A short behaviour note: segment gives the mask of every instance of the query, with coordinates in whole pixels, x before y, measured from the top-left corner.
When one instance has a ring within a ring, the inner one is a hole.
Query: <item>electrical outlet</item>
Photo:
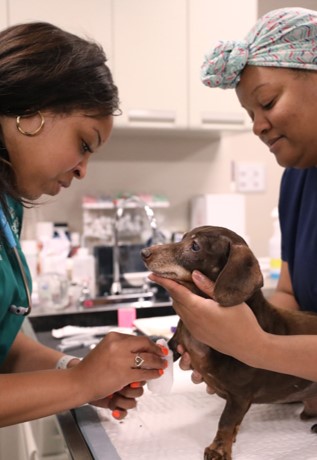
[[[264,164],[256,162],[255,163],[235,162],[235,166],[234,170],[236,189],[237,192],[264,192],[266,187],[266,169]]]

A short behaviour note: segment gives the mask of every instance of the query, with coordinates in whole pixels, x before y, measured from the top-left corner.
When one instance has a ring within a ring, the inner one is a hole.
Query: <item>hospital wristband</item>
[[[67,369],[68,364],[71,360],[76,359],[81,360],[81,358],[75,356],[69,355],[63,355],[57,362],[55,368],[58,369]]]

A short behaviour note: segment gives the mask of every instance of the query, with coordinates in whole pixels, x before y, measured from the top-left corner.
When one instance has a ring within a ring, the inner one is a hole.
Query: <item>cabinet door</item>
[[[200,77],[200,71],[205,55],[212,47],[214,43],[220,40],[242,40],[257,20],[257,0],[245,0],[241,2],[234,0],[228,0],[220,2],[213,2],[209,0],[189,0],[189,80],[189,107],[190,127],[200,129],[227,128],[235,128],[239,129],[247,125],[247,116],[241,108],[238,101],[234,89],[229,89],[209,88],[202,84]]]
[[[123,112],[122,116],[115,119],[115,123],[120,126],[180,128],[187,126],[187,93],[188,75],[186,63],[186,13],[186,0],[120,0],[113,2],[114,58],[114,78],[118,87]]]
[[[112,60],[111,57],[111,0],[32,0],[9,0],[9,21],[10,25],[18,23],[34,21],[43,21],[50,22],[56,25],[80,36],[91,38],[97,41],[102,45],[109,60],[109,67],[111,67]]]

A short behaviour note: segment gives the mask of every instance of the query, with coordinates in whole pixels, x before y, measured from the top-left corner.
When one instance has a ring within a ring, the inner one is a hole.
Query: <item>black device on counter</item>
[[[109,295],[113,281],[113,247],[111,246],[100,245],[93,248],[93,252],[96,260],[96,274],[97,296],[105,296]],[[119,246],[120,258],[120,282],[123,288],[127,288],[127,289],[135,287],[135,282],[132,286],[124,276],[125,273],[137,273],[148,272],[148,270],[144,264],[140,253],[143,248],[148,245],[143,244],[123,244]],[[168,300],[169,296],[164,288],[155,284],[157,291],[155,295],[157,300]],[[140,276],[141,283],[139,287],[142,287],[142,277]]]
[[[93,250],[96,261],[96,280],[98,293],[96,295],[103,296],[109,294],[113,279],[113,246],[95,246]],[[129,284],[122,275],[125,273],[142,272],[146,272],[147,270],[140,255],[140,251],[146,246],[141,244],[126,244],[119,246],[120,258],[120,270],[122,287],[128,288]]]

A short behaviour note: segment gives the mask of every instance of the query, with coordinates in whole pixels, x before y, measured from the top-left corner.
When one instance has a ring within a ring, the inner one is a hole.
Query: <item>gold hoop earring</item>
[[[16,121],[16,125],[19,132],[24,135],[27,136],[31,137],[36,135],[40,132],[44,125],[45,121],[43,114],[39,111],[38,111],[35,113],[39,115],[40,119],[40,124],[38,128],[31,132],[32,131],[25,131],[21,126],[21,120],[24,118],[28,118],[34,116],[35,114],[25,115],[17,116]]]

